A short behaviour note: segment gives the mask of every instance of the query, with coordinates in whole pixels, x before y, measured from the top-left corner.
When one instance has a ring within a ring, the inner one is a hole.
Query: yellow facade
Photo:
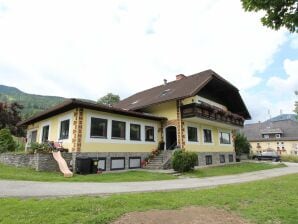
[[[48,140],[50,141],[54,141],[56,142],[61,141],[64,148],[72,149],[72,133],[73,129],[72,122],[74,118],[74,110],[70,111],[66,112],[41,121],[35,123],[28,126],[27,137],[27,138],[31,138],[29,136],[32,131],[37,131],[37,142],[41,143],[42,135],[42,128],[47,125],[49,125],[49,133]],[[60,122],[67,119],[70,119],[70,121],[69,138],[64,140],[59,140]]]
[[[269,149],[273,149],[273,150],[277,151],[278,147],[277,149],[278,146],[282,154],[297,154],[298,148],[298,141],[291,141],[277,140],[267,141],[260,142],[262,141],[256,142],[250,142],[252,148],[253,153],[256,153],[261,151],[265,151]],[[284,150],[281,149],[285,148],[284,149]]]
[[[113,113],[109,113],[97,111],[86,109],[84,109],[83,116],[83,124],[84,122],[82,133],[82,139],[81,152],[150,152],[155,149],[156,149],[160,140],[161,133],[160,130],[160,122],[158,121],[151,120],[120,115]],[[101,118],[104,119],[108,119],[108,134],[107,139],[94,139],[90,138],[90,121],[91,117]],[[109,125],[112,120],[122,121],[126,122],[126,140],[115,139],[111,139]],[[141,141],[133,141],[129,139],[129,124],[137,124],[141,125]],[[149,142],[145,141],[144,126],[153,126],[155,133],[154,142]]]
[[[35,123],[28,126],[28,136],[32,131],[37,130],[37,142],[41,142],[42,136],[42,127],[46,125],[50,126],[48,139],[55,142],[59,141],[60,126],[61,120],[70,119],[69,138],[62,141],[62,146],[72,152],[150,152],[158,147],[160,141],[166,142],[165,129],[169,126],[175,126],[177,131],[177,142],[183,141],[182,145],[185,150],[197,152],[234,152],[232,136],[232,131],[236,128],[222,123],[196,118],[187,119],[180,121],[178,116],[176,100],[168,102],[149,107],[145,111],[154,115],[165,117],[169,120],[165,123],[158,121],[117,114],[112,112],[104,112],[82,108],[82,109],[72,110]],[[107,138],[90,138],[91,117],[100,118],[108,120]],[[120,121],[124,121],[126,125],[126,139],[113,139],[111,136],[111,124],[112,120]],[[130,140],[130,124],[137,124],[141,126],[141,141],[136,141]],[[187,129],[188,126],[196,127],[198,131],[198,142],[188,142]],[[154,126],[154,142],[145,141],[145,126]],[[231,144],[220,144],[219,135],[220,130],[230,134]],[[204,143],[203,138],[203,128],[211,130],[212,134],[212,143]],[[187,98],[182,104],[192,103],[193,98]],[[181,130],[178,126],[182,124]]]
[[[225,128],[220,128],[216,126],[193,122],[184,122],[185,138],[185,148],[187,151],[202,152],[233,152],[234,150],[232,135],[232,133],[233,129]],[[196,142],[192,142],[188,141],[188,127],[193,127],[197,128],[198,141]],[[230,144],[220,144],[219,135],[220,132],[225,132],[230,134],[230,138],[231,142]],[[204,143],[203,130],[204,129],[206,129],[211,130],[212,136],[212,143]]]
[[[177,107],[176,102],[177,101],[173,100],[172,101],[156,105],[150,106],[150,107],[145,109],[146,112],[157,116],[165,117],[169,120],[177,119]]]

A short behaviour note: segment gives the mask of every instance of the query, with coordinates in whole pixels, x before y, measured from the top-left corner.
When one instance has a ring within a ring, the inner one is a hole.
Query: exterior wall
[[[282,145],[284,148],[284,150],[281,150],[281,154],[293,154],[297,155],[298,151],[298,140],[296,141],[291,141],[277,140],[274,140],[270,141],[266,141],[260,142],[262,141],[256,142],[250,142],[250,145],[251,143],[253,153],[256,153],[260,151],[266,151],[268,148],[273,149],[276,151],[277,151],[277,146],[279,145],[279,149],[282,149]],[[258,142],[261,148],[256,147]],[[278,141],[279,144],[277,144]],[[280,143],[284,142],[283,143],[283,144]]]
[[[82,152],[80,153],[73,153],[73,167],[75,167],[77,166],[76,162],[76,158],[84,157],[88,157],[95,161],[97,160],[97,162],[99,158],[104,158],[106,161],[106,170],[104,171],[110,171],[111,169],[111,158],[124,158],[125,162],[125,168],[122,170],[130,169],[129,166],[129,159],[135,157],[137,157],[141,159],[142,162],[146,157],[148,157],[150,153],[144,152]]]
[[[96,111],[87,109],[84,109],[83,118],[82,136],[81,145],[81,152],[150,152],[158,147],[158,143],[161,139],[161,133],[160,122],[156,121],[139,118],[132,117],[121,115],[109,113]],[[107,138],[90,138],[91,117],[107,119],[108,121]],[[112,120],[122,121],[126,122],[126,139],[111,139],[111,126]],[[130,124],[141,124],[141,141],[136,141],[130,140]],[[154,126],[154,142],[145,141],[145,126]]]
[[[18,167],[27,167],[35,169],[37,171],[59,171],[59,167],[57,163],[54,159],[52,155],[52,154],[19,154],[7,153],[3,153],[1,154],[0,155],[0,162],[4,164],[10,165]],[[70,166],[70,162],[72,158],[72,154],[70,153],[62,153],[63,158],[65,159],[68,165],[69,166]]]
[[[173,100],[172,101],[156,105],[152,106],[148,108],[144,109],[145,112],[150,113],[157,116],[165,117],[169,120],[176,120],[177,118],[177,113],[176,102],[177,101]]]
[[[60,141],[59,139],[60,127],[60,123],[61,121],[66,119],[70,119],[70,121],[69,138],[67,139],[61,140],[63,147],[69,149],[69,151],[72,151],[72,147],[73,127],[74,114],[75,110],[70,110],[70,111],[57,115],[39,122],[37,122],[28,126],[27,131],[27,139],[31,138],[30,137],[30,133],[35,130],[37,130],[37,142],[41,143],[42,139],[42,130],[43,126],[49,125],[49,138],[48,136],[49,141],[56,141],[54,142]]]
[[[198,165],[199,167],[204,166],[213,166],[229,164],[237,162],[236,161],[235,152],[202,152],[198,153]],[[212,156],[212,164],[208,165],[206,163],[206,156]],[[225,158],[225,162],[223,163],[220,162],[220,155],[224,155]],[[229,161],[229,156],[232,155],[233,160],[231,161]]]
[[[218,103],[212,101],[200,96],[196,95],[196,96],[186,98],[182,100],[183,105],[191,104],[192,103],[196,103],[200,101],[207,103],[213,106],[217,107],[226,111],[227,111],[227,107],[225,107],[225,106]]]
[[[189,151],[200,152],[234,152],[233,140],[232,135],[233,129],[226,128],[222,128],[205,124],[190,122],[186,122],[185,120],[184,124],[185,136],[184,134],[185,142],[185,149]],[[188,126],[197,128],[198,141],[194,142],[188,141]],[[231,144],[220,144],[219,135],[220,130],[221,131],[230,133]],[[212,133],[212,143],[204,143],[203,136],[203,129],[210,129]]]

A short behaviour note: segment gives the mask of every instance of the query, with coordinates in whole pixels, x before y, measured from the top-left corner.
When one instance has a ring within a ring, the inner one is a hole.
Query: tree
[[[256,12],[262,10],[267,13],[260,19],[263,25],[275,30],[279,30],[281,27],[285,27],[291,32],[298,32],[298,4],[297,0],[274,0],[276,1],[270,0],[242,0],[242,5],[245,11],[254,11]]]
[[[242,154],[249,154],[251,147],[251,146],[247,139],[245,135],[241,133],[237,133],[235,139],[234,143],[235,145],[235,149],[236,155],[240,156]]]
[[[108,93],[108,94],[104,96],[99,99],[98,99],[97,103],[98,103],[111,106],[112,105],[119,102],[120,100],[120,99],[119,95],[116,95],[112,93]]]
[[[12,151],[14,151],[16,148],[17,147],[15,141],[14,141],[12,136],[9,130],[10,129],[5,128],[0,130],[0,153]]]
[[[22,120],[21,119],[20,113],[23,107],[23,106],[15,102],[16,103],[10,103],[12,104],[0,102],[0,129],[8,128],[13,135],[19,136],[23,136],[24,134],[24,130],[22,127],[18,127],[17,124],[18,123]]]

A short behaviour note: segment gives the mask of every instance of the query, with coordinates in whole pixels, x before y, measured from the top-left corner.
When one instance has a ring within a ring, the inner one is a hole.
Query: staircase
[[[148,162],[147,167],[146,165],[145,169],[166,169],[170,158],[171,158],[172,154],[172,151],[161,151],[158,155]]]

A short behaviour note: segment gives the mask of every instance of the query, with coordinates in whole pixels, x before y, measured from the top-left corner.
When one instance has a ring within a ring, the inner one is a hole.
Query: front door
[[[166,149],[169,150],[174,150],[172,149],[176,148],[177,144],[177,134],[176,127],[174,126],[170,126],[165,129],[166,135]]]

